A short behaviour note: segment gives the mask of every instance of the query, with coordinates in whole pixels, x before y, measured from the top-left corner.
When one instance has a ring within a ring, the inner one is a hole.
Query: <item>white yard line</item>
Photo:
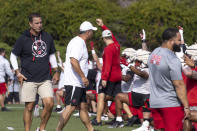
[[[24,109],[24,107],[20,107],[19,105],[19,107],[15,107],[14,105],[14,107],[10,106],[5,106],[9,109]]]

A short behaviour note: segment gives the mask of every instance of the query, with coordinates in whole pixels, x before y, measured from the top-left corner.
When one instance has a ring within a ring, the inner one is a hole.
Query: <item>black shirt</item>
[[[37,36],[33,36],[30,32],[30,30],[26,30],[19,38],[16,42],[12,51],[16,56],[20,57],[21,63],[21,73],[26,77],[28,82],[42,82],[46,80],[50,80],[51,78],[49,64],[49,55],[55,53],[56,50],[53,42],[53,38],[47,32],[41,31],[41,33]]]

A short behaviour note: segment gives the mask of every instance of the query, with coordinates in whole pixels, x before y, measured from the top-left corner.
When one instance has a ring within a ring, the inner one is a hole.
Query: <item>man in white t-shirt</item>
[[[89,83],[88,78],[87,80],[88,68],[88,53],[86,45],[86,41],[90,39],[93,35],[93,31],[95,31],[98,29],[95,27],[93,27],[91,23],[87,21],[84,21],[80,26],[80,31],[79,35],[73,38],[69,43],[67,47],[66,54],[66,59],[64,71],[65,78],[64,79],[64,83],[66,91],[65,102],[66,106],[60,117],[60,118],[56,131],[62,131],[64,127],[68,121],[71,115],[75,110],[77,106],[80,106],[80,118],[84,124],[88,131],[94,131],[94,129],[90,122],[88,115],[88,112],[86,100],[86,92],[85,87],[87,87]]]

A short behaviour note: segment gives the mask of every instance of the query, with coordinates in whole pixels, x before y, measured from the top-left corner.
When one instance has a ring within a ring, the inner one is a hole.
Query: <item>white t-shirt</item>
[[[133,79],[129,80],[128,82],[126,82],[122,80],[121,83],[121,91],[124,93],[128,93],[132,91],[132,87],[131,84]],[[127,75],[127,72],[131,70],[126,66],[122,65],[121,64],[122,70],[122,75]]]
[[[58,83],[58,89],[60,89],[64,88],[64,74],[63,70],[60,74],[60,79]]]
[[[67,47],[66,54],[66,58],[64,70],[64,85],[68,85],[73,86],[85,88],[83,85],[81,78],[78,74],[79,73],[75,72],[70,62],[70,58],[72,57],[78,60],[80,66],[82,71],[87,78],[88,70],[88,54],[85,41],[81,38],[82,37],[77,36],[70,41]]]
[[[147,80],[142,78],[142,77],[139,76],[135,74],[133,80],[132,87],[132,91],[137,93],[146,94],[150,94],[150,87],[151,85],[149,77]],[[145,69],[141,69],[141,71],[146,71],[149,75],[149,71],[148,68],[143,68]]]

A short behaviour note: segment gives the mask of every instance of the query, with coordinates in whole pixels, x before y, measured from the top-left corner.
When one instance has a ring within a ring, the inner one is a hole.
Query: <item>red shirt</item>
[[[104,48],[103,59],[102,75],[101,78],[103,80],[114,82],[122,81],[121,80],[121,75],[120,58],[120,46],[118,42],[112,33],[112,38],[114,42],[114,43],[109,44],[109,45]],[[102,27],[103,30],[107,30],[108,29],[105,25],[103,26]]]
[[[187,95],[190,107],[191,106],[197,106],[197,80],[192,79],[187,77],[183,74],[183,79],[186,85],[187,89]],[[191,69],[197,71],[197,67],[196,69]]]

